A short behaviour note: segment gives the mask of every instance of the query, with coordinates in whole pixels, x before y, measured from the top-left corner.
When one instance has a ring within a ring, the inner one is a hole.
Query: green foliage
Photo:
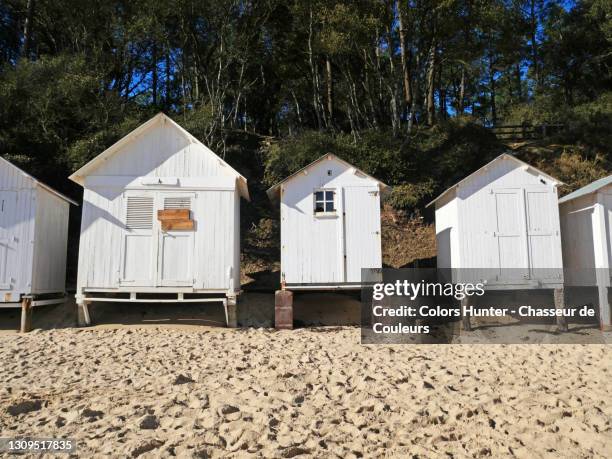
[[[427,200],[472,172],[503,151],[503,147],[491,132],[467,119],[460,118],[431,128],[417,131],[416,135],[406,139],[396,138],[388,133],[377,131],[365,131],[357,140],[346,134],[335,135],[327,133],[310,131],[272,143],[265,149],[264,162],[265,166],[264,181],[269,186],[283,179],[326,153],[333,153],[345,160],[394,187],[388,202],[395,208],[411,211],[423,206]]]
[[[114,131],[121,130],[120,120],[122,116],[121,103],[111,92],[103,94],[100,90],[100,75],[96,74],[82,57],[62,55],[54,57],[44,57],[34,62],[23,60],[13,69],[8,69],[0,80],[0,149],[5,155],[28,160],[16,162],[36,175],[53,177],[54,173],[65,175],[66,171],[92,157],[106,147]]]

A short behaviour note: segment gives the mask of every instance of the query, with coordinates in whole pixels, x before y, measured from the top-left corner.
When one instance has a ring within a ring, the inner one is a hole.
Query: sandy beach
[[[154,457],[376,457],[609,457],[612,440],[612,364],[609,345],[360,345],[359,329],[353,326],[309,327],[286,332],[262,328],[232,329],[203,325],[159,324],[154,317],[150,323],[114,323],[110,321],[90,329],[63,328],[20,335],[5,329],[0,338],[0,437],[36,436],[77,439],[77,456]]]

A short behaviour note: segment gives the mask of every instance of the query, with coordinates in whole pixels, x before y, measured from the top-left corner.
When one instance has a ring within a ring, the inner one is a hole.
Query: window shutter
[[[164,197],[164,210],[177,209],[187,209],[191,210],[191,197]]]
[[[141,196],[129,196],[127,200],[126,227],[129,229],[152,229],[153,225],[153,213],[154,204],[153,197]]]

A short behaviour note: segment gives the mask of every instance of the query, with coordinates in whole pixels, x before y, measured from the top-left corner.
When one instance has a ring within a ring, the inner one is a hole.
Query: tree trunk
[[[170,109],[171,99],[171,67],[170,50],[168,50],[165,57],[165,81],[166,85],[165,92],[165,105],[166,109]]]
[[[517,93],[516,97],[516,101],[519,102],[522,100],[522,89],[521,74],[520,65],[521,64],[517,63],[515,69],[515,73],[516,89]]]
[[[536,6],[536,0],[530,0],[530,30],[531,52],[532,63],[534,71],[535,87],[536,91],[539,90],[541,80],[539,62],[539,56],[536,39],[538,23],[535,10]]]
[[[458,109],[459,115],[463,115],[465,110],[464,100],[465,98],[466,71],[464,65],[462,65],[461,70],[460,86],[459,90],[458,105]]]
[[[430,47],[428,60],[427,83],[426,108],[427,114],[427,124],[432,127],[435,123],[435,101],[434,97],[435,87],[436,55],[436,42],[433,40]]]
[[[35,0],[27,0],[27,12],[23,28],[23,36],[22,55],[28,57],[29,57],[31,49],[32,41],[33,24],[33,20],[35,5]]]
[[[327,107],[329,123],[332,124],[333,116],[333,86],[332,73],[332,69],[331,60],[328,54],[326,57],[326,75],[327,97]]]
[[[153,106],[157,105],[157,97],[158,75],[158,71],[157,66],[158,62],[157,57],[157,45],[154,41],[152,49],[152,92]]]
[[[490,90],[490,94],[491,116],[492,124],[495,126],[497,123],[496,100],[496,85],[494,77],[494,71],[493,60],[490,56],[489,61],[489,68]]]
[[[314,59],[312,43],[313,41],[313,17],[312,4],[309,13],[309,19],[308,48],[308,58],[311,75],[313,107],[316,117],[318,130],[322,128],[322,119],[319,101],[320,101],[318,79],[318,70]]]
[[[406,47],[406,34],[404,26],[403,16],[400,1],[396,0],[395,5],[397,11],[398,17],[400,44],[400,51],[401,59],[404,95],[404,111],[408,109],[412,106],[412,100],[413,96],[412,93],[410,71]]]

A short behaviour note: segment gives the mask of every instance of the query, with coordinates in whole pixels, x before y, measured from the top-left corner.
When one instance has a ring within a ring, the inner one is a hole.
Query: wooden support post
[[[555,308],[558,310],[565,310],[565,292],[564,288],[558,288],[553,291]],[[568,332],[568,327],[566,319],[564,316],[558,316],[556,317],[558,331],[563,332]]]
[[[237,300],[237,296],[227,296],[227,326],[230,328],[238,328]]]
[[[599,317],[600,327],[602,331],[612,331],[612,312],[609,301],[609,296],[608,287],[604,285],[599,285],[598,288]]]
[[[462,327],[464,331],[472,331],[472,329],[470,317],[469,313],[464,313],[464,309],[468,307],[470,304],[470,298],[471,297],[467,296],[461,300],[460,305],[461,311],[460,311],[462,322]]]
[[[87,301],[83,301],[82,304],[77,304],[77,320],[78,326],[82,327],[91,325],[91,318],[88,305],[90,303]]]
[[[275,328],[280,329],[293,329],[293,293],[288,290],[279,290],[275,292]]]
[[[28,297],[22,299],[21,305],[22,311],[21,316],[21,320],[20,333],[26,333],[32,330],[32,298]]]

